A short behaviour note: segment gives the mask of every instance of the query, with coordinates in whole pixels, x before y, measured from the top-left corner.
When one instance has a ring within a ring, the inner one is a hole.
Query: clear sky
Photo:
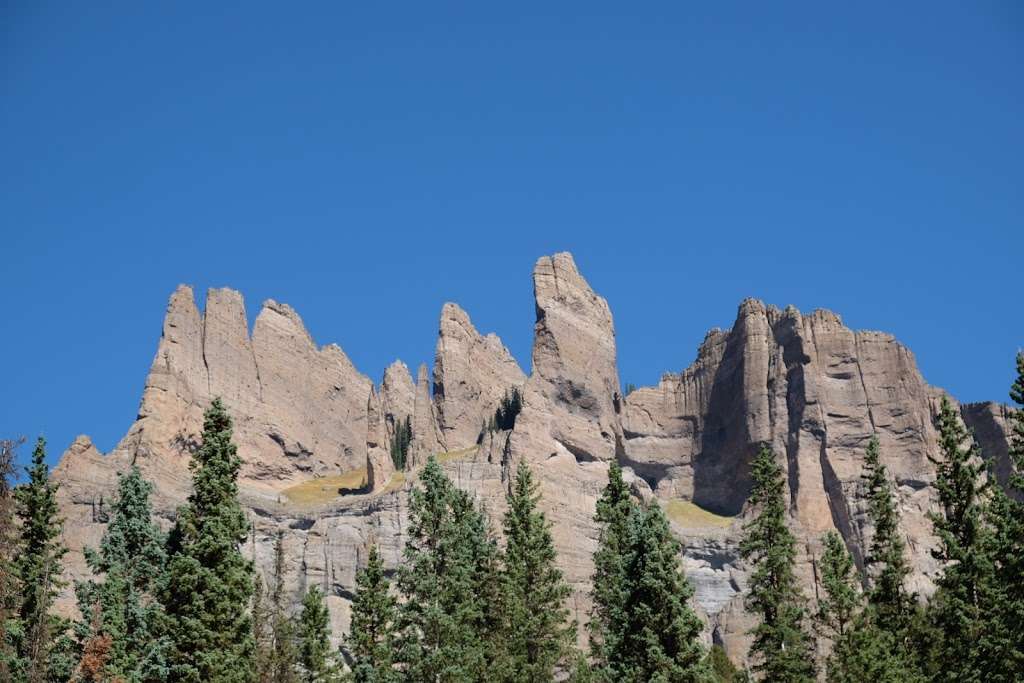
[[[1007,2],[763,3],[137,3],[6,3],[0,14],[0,307],[0,435],[47,435],[54,459],[78,433],[89,433],[103,451],[112,447],[133,421],[168,297],[178,283],[239,288],[253,319],[262,299],[274,298],[296,307],[318,343],[336,342],[375,381],[395,356],[412,365],[432,359],[439,310],[446,299],[463,304],[480,330],[497,332],[527,368],[534,315],[529,272],[538,256],[568,249],[615,313],[622,381],[647,385],[690,364],[708,327],[729,327],[742,298],[837,311],[851,327],[890,331],[914,351],[926,379],[965,400],[1006,399],[1014,352],[1024,344],[1024,76],[1024,4]]]

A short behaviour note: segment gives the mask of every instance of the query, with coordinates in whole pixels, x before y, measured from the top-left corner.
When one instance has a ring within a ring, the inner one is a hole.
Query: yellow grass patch
[[[438,454],[434,457],[441,463],[460,460],[472,454],[477,450],[477,446]]]
[[[673,499],[662,503],[667,516],[673,521],[684,527],[709,527],[724,528],[730,526],[735,518],[727,516],[721,516],[706,510],[691,502],[678,499]]]
[[[367,481],[367,471],[364,467],[337,475],[318,478],[299,483],[281,491],[291,504],[308,504],[325,503],[340,497],[339,489],[344,489],[358,490],[365,486]]]

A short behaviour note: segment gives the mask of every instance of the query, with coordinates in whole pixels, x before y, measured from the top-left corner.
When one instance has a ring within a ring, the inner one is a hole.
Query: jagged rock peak
[[[536,315],[532,373],[525,387],[523,411],[517,420],[512,445],[517,457],[537,457],[568,453],[578,461],[609,460],[620,450],[621,428],[618,414],[621,398],[616,360],[615,332],[611,312],[606,301],[594,292],[580,273],[570,253],[561,253],[537,260],[533,273]]]
[[[514,386],[521,386],[525,381],[525,375],[511,354],[496,335],[481,336],[472,323],[467,313],[454,303],[446,303],[442,308],[433,374],[434,382],[434,398],[437,408],[439,426],[448,449],[456,450],[467,448],[475,444],[480,433],[481,426],[494,411],[503,395]]]

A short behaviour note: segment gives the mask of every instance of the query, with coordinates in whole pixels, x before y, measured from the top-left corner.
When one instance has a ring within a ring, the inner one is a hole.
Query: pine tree
[[[754,638],[750,654],[756,661],[755,669],[767,681],[782,682],[813,681],[815,677],[814,650],[812,639],[804,628],[804,601],[794,575],[796,541],[786,524],[783,474],[770,447],[763,445],[752,466],[753,487],[749,499],[750,504],[758,510],[756,517],[746,524],[740,547],[742,557],[753,563],[754,569],[750,581],[746,607],[759,617],[759,624],[752,632]]]
[[[828,660],[827,679],[828,683],[922,683],[926,680],[920,673],[915,663],[898,641],[895,634],[874,618],[874,608],[869,606],[856,616],[850,628],[835,642]]]
[[[744,683],[749,680],[746,672],[737,668],[729,658],[722,646],[715,644],[709,650],[707,656],[708,667],[711,669],[713,683]]]
[[[352,608],[351,632],[347,644],[352,661],[353,680],[357,683],[389,683],[398,680],[398,673],[393,666],[394,633],[396,614],[396,601],[390,590],[390,584],[384,572],[383,564],[376,547],[371,546],[366,567],[361,570],[356,577],[357,589]]]
[[[1009,417],[1011,430],[1009,448],[1012,470],[1006,491],[994,486],[988,513],[993,529],[991,540],[997,596],[991,627],[993,657],[1007,671],[1024,671],[1024,353],[1018,353],[1016,360],[1017,377],[1011,387],[1010,398],[1019,406]]]
[[[86,549],[86,561],[93,574],[100,578],[79,583],[76,588],[80,613],[91,616],[88,622],[82,621],[75,627],[81,641],[102,642],[104,636],[109,638],[103,674],[132,683],[159,676],[164,667],[157,630],[159,626],[159,604],[154,601],[157,580],[163,571],[165,563],[164,535],[151,519],[150,495],[154,486],[143,478],[138,468],[133,466],[127,475],[119,476],[118,491],[109,522],[98,550]],[[92,654],[94,666],[96,661],[95,650]]]
[[[571,591],[556,563],[556,553],[549,524],[543,512],[537,509],[539,498],[538,487],[526,462],[520,461],[508,500],[508,510],[504,519],[504,531],[506,540],[505,567],[502,576],[505,654],[504,669],[499,675],[502,679],[512,681],[535,681],[552,680],[555,667],[569,656],[575,637],[575,624],[569,623],[569,611],[564,604]]]
[[[299,619],[298,630],[300,677],[301,683],[325,683],[336,680],[338,675],[337,663],[330,650],[330,616],[321,589],[314,585],[305,594]]]
[[[19,523],[19,552],[12,562],[20,600],[13,619],[8,621],[7,634],[13,659],[8,664],[13,679],[35,683],[68,679],[75,659],[70,651],[69,622],[51,613],[51,607],[64,582],[60,580],[62,558],[67,551],[60,540],[63,522],[59,517],[56,497],[57,485],[51,482],[45,459],[45,440],[40,436],[34,450],[27,485],[15,489],[16,511]]]
[[[988,484],[984,477],[984,467],[977,446],[961,424],[957,413],[947,398],[943,397],[938,418],[940,457],[933,459],[937,470],[935,485],[942,513],[930,515],[939,543],[933,553],[945,566],[936,582],[937,590],[929,605],[930,619],[940,636],[933,651],[932,671],[938,680],[961,681],[999,680],[1000,662],[995,661],[992,638],[995,634],[988,623],[998,601],[995,591],[994,566],[991,555],[992,533],[985,523],[985,500]]]
[[[16,508],[14,494],[14,477],[16,473],[15,458],[16,450],[23,440],[6,440],[0,440],[0,681],[10,680],[11,676],[9,665],[13,656],[13,650],[7,634],[7,623],[15,615],[20,599],[13,561],[17,554],[19,538],[16,522]]]
[[[830,530],[823,539],[823,552],[820,564],[821,584],[825,596],[819,600],[816,620],[825,636],[836,642],[849,631],[860,604],[860,598],[856,585],[856,574],[852,558],[839,534]]]
[[[666,683],[693,683],[711,680],[711,670],[706,666],[704,649],[700,642],[702,622],[687,604],[695,592],[684,575],[680,565],[681,547],[671,534],[667,520],[660,506],[653,502],[644,509],[634,508],[630,514],[626,560],[626,575],[630,577],[623,633],[618,649],[610,654],[619,680],[632,683],[659,681]]]
[[[390,452],[391,457],[396,470],[401,471],[405,469],[408,451],[412,440],[411,416],[407,416],[404,420],[400,419],[395,423],[394,436],[391,443]]]
[[[497,604],[499,583],[497,545],[488,532],[486,516],[477,509],[469,495],[455,487],[432,456],[421,474],[421,485],[413,489],[410,498],[410,528],[397,583],[404,600],[399,609],[397,621],[398,661],[407,681],[478,680],[485,678],[497,651],[497,622],[502,612]]]
[[[278,531],[275,542],[275,559],[270,590],[258,598],[253,599],[252,623],[259,625],[253,628],[256,650],[255,665],[257,681],[261,683],[294,683],[297,679],[298,656],[294,623],[288,614],[289,603],[285,594],[285,557],[283,532]],[[257,590],[264,592],[261,582],[257,581]]]
[[[169,644],[167,655],[171,678],[176,681],[195,683],[210,681],[248,683],[252,678],[255,649],[249,608],[254,585],[252,563],[241,556],[240,545],[246,538],[248,525],[238,500],[237,478],[241,463],[232,440],[232,423],[221,401],[215,398],[204,416],[202,443],[191,463],[194,490],[179,515],[168,541],[168,563],[159,596],[166,612],[165,629]]]
[[[906,629],[914,610],[915,598],[906,592],[905,581],[911,570],[905,558],[905,545],[899,531],[899,516],[885,466],[881,464],[878,440],[873,437],[866,448],[864,468],[861,478],[864,483],[868,507],[867,513],[874,530],[865,562],[865,566],[873,580],[866,596],[869,603],[875,611],[878,623],[895,634],[899,634]]]
[[[597,502],[595,520],[601,528],[598,549],[594,555],[595,568],[592,583],[593,606],[589,626],[589,635],[594,674],[606,680],[614,680],[616,676],[616,664],[612,654],[618,651],[625,636],[626,620],[626,604],[630,591],[630,578],[627,574],[627,558],[630,515],[636,506],[623,479],[620,465],[613,461],[609,468],[609,480]]]

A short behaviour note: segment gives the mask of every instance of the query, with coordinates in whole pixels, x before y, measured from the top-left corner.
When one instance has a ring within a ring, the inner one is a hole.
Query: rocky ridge
[[[851,331],[832,312],[781,310],[750,299],[741,304],[732,329],[710,331],[691,366],[623,397],[619,385],[613,317],[606,301],[593,291],[568,253],[539,259],[533,273],[537,318],[530,376],[525,375],[496,336],[479,334],[464,311],[453,303],[442,308],[433,373],[419,367],[416,382],[400,360],[385,369],[379,386],[358,372],[338,346],[317,347],[291,307],[266,301],[249,336],[242,295],[227,289],[210,290],[201,314],[188,286],[173,293],[136,421],[112,452],[102,456],[85,436],[75,440],[55,469],[68,546],[67,579],[84,575],[83,547],[98,544],[105,522],[104,502],[114,491],[117,473],[136,463],[157,484],[154,504],[165,526],[189,492],[188,459],[200,432],[202,411],[213,396],[222,396],[234,420],[243,467],[239,489],[254,526],[248,549],[264,572],[271,566],[274,536],[284,530],[289,590],[296,601],[311,582],[325,588],[337,635],[346,630],[355,574],[371,544],[379,545],[387,565],[396,566],[403,544],[408,491],[427,456],[437,453],[456,484],[478,495],[497,525],[511,468],[522,458],[530,462],[539,480],[564,571],[574,589],[571,608],[582,624],[589,609],[589,580],[598,531],[591,518],[611,460],[622,462],[635,495],[664,504],[685,549],[684,563],[711,637],[739,661],[745,655],[750,618],[741,607],[747,572],[736,549],[750,485],[749,462],[759,443],[770,442],[787,472],[792,527],[801,541],[800,573],[811,596],[821,533],[837,528],[859,562],[870,533],[858,484],[863,450],[872,434],[880,438],[883,460],[894,477],[917,588],[927,593],[935,567],[929,555],[932,468],[926,456],[937,447],[932,420],[943,392],[924,383],[911,353],[888,334]],[[366,467],[367,492],[296,504],[288,496],[289,486]],[[962,414],[997,463],[1006,458],[1006,408],[997,404],[964,405]],[[481,430],[504,393],[520,386],[524,407],[510,433]],[[397,423],[409,418],[413,431],[406,473],[396,473],[389,454]]]

